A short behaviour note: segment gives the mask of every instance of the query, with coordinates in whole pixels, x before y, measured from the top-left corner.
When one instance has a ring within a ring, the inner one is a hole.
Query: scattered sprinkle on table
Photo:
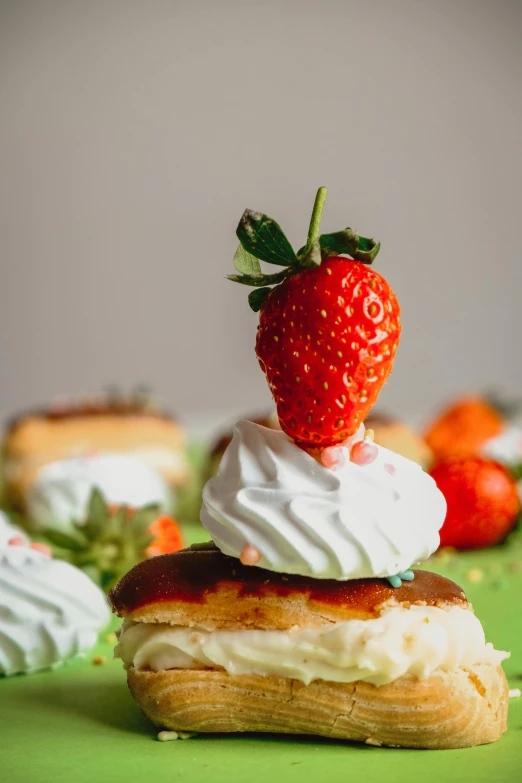
[[[521,696],[521,690],[517,688],[513,689],[510,689],[509,692],[509,699],[518,698]]]
[[[107,660],[106,656],[101,655],[97,655],[93,657],[91,661],[93,665],[98,666],[105,664]]]
[[[473,568],[468,571],[467,576],[468,580],[473,583],[476,583],[481,581],[483,577],[483,571],[479,568]]]
[[[157,736],[158,740],[162,742],[170,741],[179,739],[183,740],[188,739],[195,736],[196,732],[178,731],[180,732],[172,731],[168,731],[164,730],[159,732]]]
[[[111,645],[115,645],[117,642],[117,637],[115,633],[109,633],[106,637],[106,642]]]

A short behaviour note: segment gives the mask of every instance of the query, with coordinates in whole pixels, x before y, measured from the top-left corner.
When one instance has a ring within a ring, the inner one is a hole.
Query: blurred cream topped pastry
[[[236,425],[232,441],[223,457],[218,475],[207,482],[203,494],[201,521],[222,553],[239,558],[245,546],[252,545],[261,555],[255,565],[282,573],[293,573],[319,578],[343,580],[394,575],[429,557],[439,546],[439,532],[446,514],[446,503],[434,480],[414,462],[373,443],[375,455],[370,464],[359,465],[351,461],[348,449],[338,448],[341,463],[335,471],[327,468],[299,447],[283,432],[270,429],[244,420]],[[351,444],[365,441],[363,424]]]
[[[123,505],[136,509],[149,505],[158,505],[164,510],[168,510],[171,503],[171,491],[162,476],[140,459],[128,454],[113,454],[109,453],[80,458],[73,458],[47,464],[40,469],[28,491],[25,503],[29,517],[36,526],[45,526],[50,523],[85,522],[89,500],[94,489],[98,489],[108,505]]]
[[[65,459],[101,453],[125,453],[140,459],[163,477],[168,484],[176,486],[182,484],[188,476],[184,434],[179,424],[167,414],[148,405],[146,400],[111,398],[105,400],[63,406],[23,415],[11,423],[4,438],[3,451],[6,497],[14,505],[25,508],[25,499],[40,470],[44,465]]]
[[[371,412],[365,420],[365,427],[374,431],[375,443],[399,454],[421,465],[424,469],[428,468],[432,461],[432,454],[424,439],[413,429],[401,420],[385,414]]]
[[[28,673],[56,666],[71,658],[83,655],[93,647],[100,631],[108,623],[109,615],[106,597],[83,572],[68,563],[51,558],[42,545],[26,546],[15,539],[12,544],[0,543],[0,675],[10,675],[23,672]]]

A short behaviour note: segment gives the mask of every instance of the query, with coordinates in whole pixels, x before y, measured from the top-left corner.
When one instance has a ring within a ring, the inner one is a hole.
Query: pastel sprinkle
[[[376,460],[378,453],[377,446],[372,441],[362,440],[354,444],[350,453],[350,458],[352,462],[360,466],[371,464]]]
[[[19,536],[16,536],[8,540],[8,545],[15,546],[24,546],[25,544],[23,538]]]
[[[34,542],[30,544],[30,549],[37,551],[46,556],[50,558],[52,557],[52,552],[49,546],[43,543],[39,542]]]
[[[322,452],[320,457],[322,465],[327,468],[333,470],[339,469],[345,465],[346,461],[347,450],[343,447],[339,446],[332,446],[330,447],[326,447]]]
[[[483,578],[483,571],[479,568],[473,568],[468,571],[467,576],[468,580],[473,583],[480,582]]]
[[[401,587],[402,583],[402,582],[401,578],[397,575],[387,576],[386,578],[392,587],[397,588]]]
[[[110,633],[106,636],[105,641],[110,645],[114,645],[118,642],[117,637],[115,633]]]
[[[104,665],[105,664],[107,660],[106,656],[100,655],[96,655],[91,659],[91,663],[96,666]]]
[[[240,562],[244,565],[248,566],[252,566],[257,564],[261,558],[261,554],[257,548],[251,545],[246,545],[242,550],[240,556]]]
[[[415,576],[413,571],[408,569],[398,574],[399,578],[403,580],[404,581],[413,581]]]
[[[384,465],[384,469],[391,475],[395,475],[397,469],[395,468],[397,467],[390,463],[385,463]]]
[[[519,698],[521,695],[521,690],[517,688],[513,688],[515,689],[509,689],[509,697],[510,699],[515,698]]]

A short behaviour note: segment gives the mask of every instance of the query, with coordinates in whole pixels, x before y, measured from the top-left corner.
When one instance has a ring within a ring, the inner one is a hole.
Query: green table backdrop
[[[418,751],[378,748],[308,737],[245,735],[198,736],[184,741],[158,742],[155,727],[144,717],[128,693],[121,661],[112,661],[112,647],[106,640],[109,629],[101,635],[98,647],[86,658],[53,671],[0,679],[0,781],[7,783],[86,783],[91,781],[115,783],[185,781],[189,783],[239,781],[301,782],[323,781],[364,781],[368,783],[387,781],[485,781],[498,783],[522,780],[522,699],[511,700],[508,733],[496,744],[472,749],[448,751]],[[511,650],[513,656],[504,664],[511,688],[522,687],[522,635],[519,603],[522,592],[522,544],[517,533],[508,545],[487,552],[434,558],[429,567],[448,575],[464,587],[484,625],[489,640],[499,648]],[[199,525],[185,524],[185,533],[188,543],[209,538]],[[108,659],[103,665],[93,665],[92,656],[103,655]]]

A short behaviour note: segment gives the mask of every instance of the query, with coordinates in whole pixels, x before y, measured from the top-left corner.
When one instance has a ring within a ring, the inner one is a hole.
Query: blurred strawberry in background
[[[181,531],[179,526],[172,517],[165,516],[161,516],[148,527],[149,533],[154,537],[152,541],[145,550],[146,557],[151,557],[159,555],[172,553],[180,550],[184,547]]]
[[[494,545],[502,541],[516,524],[521,508],[516,480],[506,467],[495,461],[477,457],[443,460],[429,472],[446,498],[448,508],[446,518],[440,533],[441,547],[450,546],[460,550],[475,549]]]
[[[425,436],[426,443],[433,453],[435,461],[451,458],[460,458],[474,456],[480,453],[485,443],[490,439],[500,435],[504,427],[502,416],[488,401],[479,397],[469,397],[459,400],[445,409],[429,426]]]
[[[507,401],[495,395],[483,396],[476,395],[463,398],[446,407],[431,423],[425,435],[425,440],[433,455],[433,464],[443,460],[479,456],[497,461],[508,467],[517,479],[522,478],[522,429],[517,418],[520,413],[520,402]]]

